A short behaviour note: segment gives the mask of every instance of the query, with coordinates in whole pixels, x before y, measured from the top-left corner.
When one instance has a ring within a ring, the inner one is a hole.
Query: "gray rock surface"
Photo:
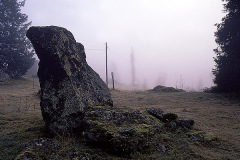
[[[155,140],[153,140],[153,137],[157,136],[161,133],[162,129],[162,124],[140,111],[125,107],[121,108],[111,107],[103,107],[100,106],[96,107],[91,107],[87,110],[85,118],[86,127],[83,135],[87,141],[87,144],[104,149],[115,154],[122,155],[129,155],[134,152],[139,151],[143,151],[148,148],[152,145],[155,146]]]
[[[187,130],[192,128],[194,124],[194,120],[190,119],[178,119],[178,115],[173,113],[168,113],[164,114],[163,110],[159,108],[150,108],[146,111],[151,115],[158,119],[164,123],[165,123],[165,127],[171,130],[175,130],[179,128]]]
[[[146,110],[148,111],[147,112],[151,115],[157,118],[162,121],[163,119],[163,113],[164,113],[162,109],[158,108],[150,108]]]
[[[38,74],[41,90],[41,104],[40,102],[43,118],[48,130],[52,134],[70,134],[79,132],[83,129],[82,122],[84,117],[84,113],[89,106],[102,105],[108,105],[112,106],[113,102],[108,88],[97,73],[87,64],[86,57],[83,45],[76,42],[71,32],[70,32],[64,28],[53,26],[48,26],[44,27],[31,27],[27,32],[27,37],[29,38],[33,45],[37,55],[40,60]]]
[[[190,129],[192,128],[195,122],[193,121],[195,120],[189,119],[185,119],[183,120],[179,120],[178,123],[180,127]]]

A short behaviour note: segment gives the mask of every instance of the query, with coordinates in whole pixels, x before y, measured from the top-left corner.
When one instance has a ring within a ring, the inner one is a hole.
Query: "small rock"
[[[162,121],[165,123],[167,122],[174,121],[179,117],[175,114],[173,113],[166,113],[168,114],[164,114],[163,117]]]
[[[164,119],[163,118],[163,113],[164,113],[162,109],[156,108],[149,108],[151,109],[147,109],[147,112],[153,116],[159,119],[160,120]]]
[[[171,131],[176,131],[174,130],[178,129],[179,126],[178,125],[177,121],[173,120],[166,122],[164,125],[167,129]]]
[[[178,121],[178,125],[183,128],[191,129],[194,124],[194,120],[190,119],[183,119],[185,120],[180,120]]]
[[[163,153],[169,152],[169,147],[166,146],[166,144],[158,144],[160,145],[156,145],[158,146],[156,147],[158,151],[162,152]]]

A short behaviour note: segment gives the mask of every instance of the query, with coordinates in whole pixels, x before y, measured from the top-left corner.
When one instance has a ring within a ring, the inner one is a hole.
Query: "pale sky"
[[[105,43],[108,42],[108,73],[110,78],[111,72],[114,72],[116,81],[126,84],[131,84],[132,79],[131,72],[131,53],[134,53],[135,60],[136,82],[140,87],[144,85],[151,88],[157,85],[162,85],[187,89],[199,89],[212,86],[213,82],[212,68],[214,68],[214,54],[213,50],[216,46],[214,34],[216,30],[215,23],[220,23],[221,19],[224,15],[223,11],[222,0],[27,0],[22,12],[27,14],[33,26],[42,26],[51,25],[63,27],[72,32],[76,40],[84,45],[88,63],[102,78],[105,82]]]

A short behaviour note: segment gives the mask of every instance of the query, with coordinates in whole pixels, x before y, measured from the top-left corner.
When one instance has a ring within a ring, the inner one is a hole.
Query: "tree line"
[[[223,10],[226,14],[226,16],[222,18],[222,22],[216,25],[218,30],[215,32],[216,42],[218,46],[214,49],[216,56],[214,59],[215,63],[215,68],[213,69],[213,73],[215,77],[214,81],[215,85],[212,89],[212,91],[217,92],[240,92],[240,9],[240,0],[223,0],[224,4],[224,10]]]

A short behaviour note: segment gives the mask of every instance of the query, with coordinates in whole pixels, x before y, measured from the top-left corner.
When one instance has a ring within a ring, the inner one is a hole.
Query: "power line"
[[[114,50],[114,52],[111,51],[111,49],[109,49],[110,52],[109,53],[113,55],[117,56],[129,62],[131,61],[129,59],[125,57],[124,57],[119,54],[116,54]]]

